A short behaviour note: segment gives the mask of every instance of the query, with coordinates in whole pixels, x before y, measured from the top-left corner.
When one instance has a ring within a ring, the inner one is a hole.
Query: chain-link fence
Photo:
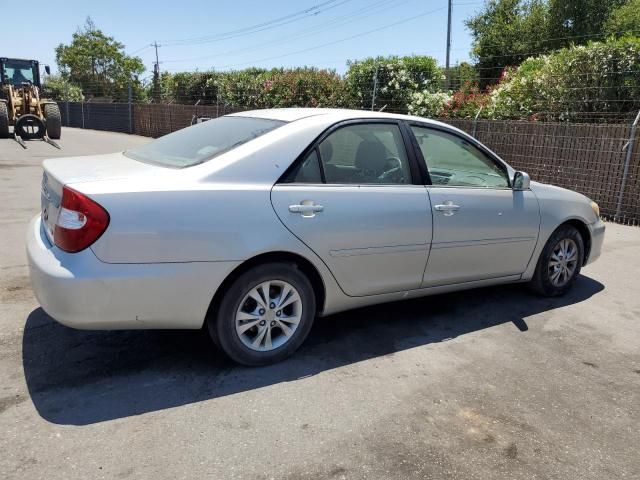
[[[640,225],[640,137],[634,124],[554,123],[515,121],[465,120],[456,119],[444,120],[474,136],[493,150],[513,167],[528,172],[533,180],[568,188],[583,193],[598,203],[604,218],[622,223]]]
[[[633,127],[633,118],[624,123],[583,123],[441,118],[441,120],[463,130],[477,138],[514,167],[528,172],[534,180],[569,188],[587,195],[599,204],[604,218],[627,224],[640,225],[640,130]],[[64,124],[68,126],[129,133],[153,137],[158,137],[186,127],[199,117],[213,118],[242,110],[224,105],[197,105],[59,102]]]
[[[106,130],[158,137],[185,127],[202,117],[215,118],[229,113],[258,108],[309,107],[352,108],[408,114],[440,119],[470,133],[495,151],[514,167],[528,172],[533,179],[573,189],[597,201],[605,218],[629,224],[640,224],[640,129],[636,128],[640,106],[640,39],[627,37],[539,55],[534,52],[518,67],[509,67],[510,55],[499,56],[496,62],[504,61],[501,78],[496,78],[496,66],[489,69],[467,64],[454,67],[446,72],[430,57],[380,58],[348,63],[347,74],[312,68],[198,72],[166,73],[145,82],[134,81],[124,85],[111,85],[108,97],[103,84],[81,85],[81,95],[69,96],[69,90],[59,89],[57,97],[65,126]]]

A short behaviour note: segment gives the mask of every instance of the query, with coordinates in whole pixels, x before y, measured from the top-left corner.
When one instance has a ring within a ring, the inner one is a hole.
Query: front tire
[[[572,286],[580,272],[584,257],[584,243],[581,235],[577,229],[570,225],[562,225],[553,233],[547,242],[538,260],[535,272],[530,284],[534,291],[544,296],[559,296],[567,292]]]
[[[215,316],[208,319],[207,326],[212,339],[231,359],[243,365],[256,366],[272,364],[283,360],[295,352],[306,338],[312,326],[316,312],[315,295],[310,280],[293,264],[271,263],[258,266],[240,275],[225,292]]]

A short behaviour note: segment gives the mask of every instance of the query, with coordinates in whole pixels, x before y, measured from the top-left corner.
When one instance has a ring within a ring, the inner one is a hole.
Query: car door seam
[[[539,244],[541,235],[542,219],[542,213],[541,209],[540,202],[534,190],[530,188],[529,192],[530,191],[535,199],[538,207],[538,234],[536,239],[536,243],[533,248],[531,253],[530,258],[524,271],[521,275],[521,279],[524,274],[529,268],[536,252]]]
[[[344,290],[338,281],[333,271],[320,255],[312,248],[292,231],[281,218],[273,202],[273,189],[278,185],[277,183],[273,185],[269,191],[269,199],[274,213],[276,217],[283,227],[295,238],[299,241],[317,257],[322,264],[324,264],[328,271],[332,277],[339,290],[346,296],[350,297]]]

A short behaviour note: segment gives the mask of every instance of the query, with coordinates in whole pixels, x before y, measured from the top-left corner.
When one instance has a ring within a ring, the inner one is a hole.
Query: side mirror
[[[49,65],[45,65],[45,71],[47,75],[50,75],[50,69]]]
[[[526,173],[521,171],[517,171],[514,175],[513,182],[513,190],[530,190],[530,176]]]

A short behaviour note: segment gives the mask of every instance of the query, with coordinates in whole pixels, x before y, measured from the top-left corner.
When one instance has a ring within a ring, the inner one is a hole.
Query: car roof
[[[271,109],[251,110],[229,114],[232,116],[240,116],[278,120],[288,122],[292,122],[306,118],[316,116],[326,115],[332,117],[332,121],[337,121],[362,118],[391,119],[398,119],[410,121],[416,121],[451,127],[441,122],[421,117],[390,113],[373,111],[350,109],[326,108],[277,108]]]

